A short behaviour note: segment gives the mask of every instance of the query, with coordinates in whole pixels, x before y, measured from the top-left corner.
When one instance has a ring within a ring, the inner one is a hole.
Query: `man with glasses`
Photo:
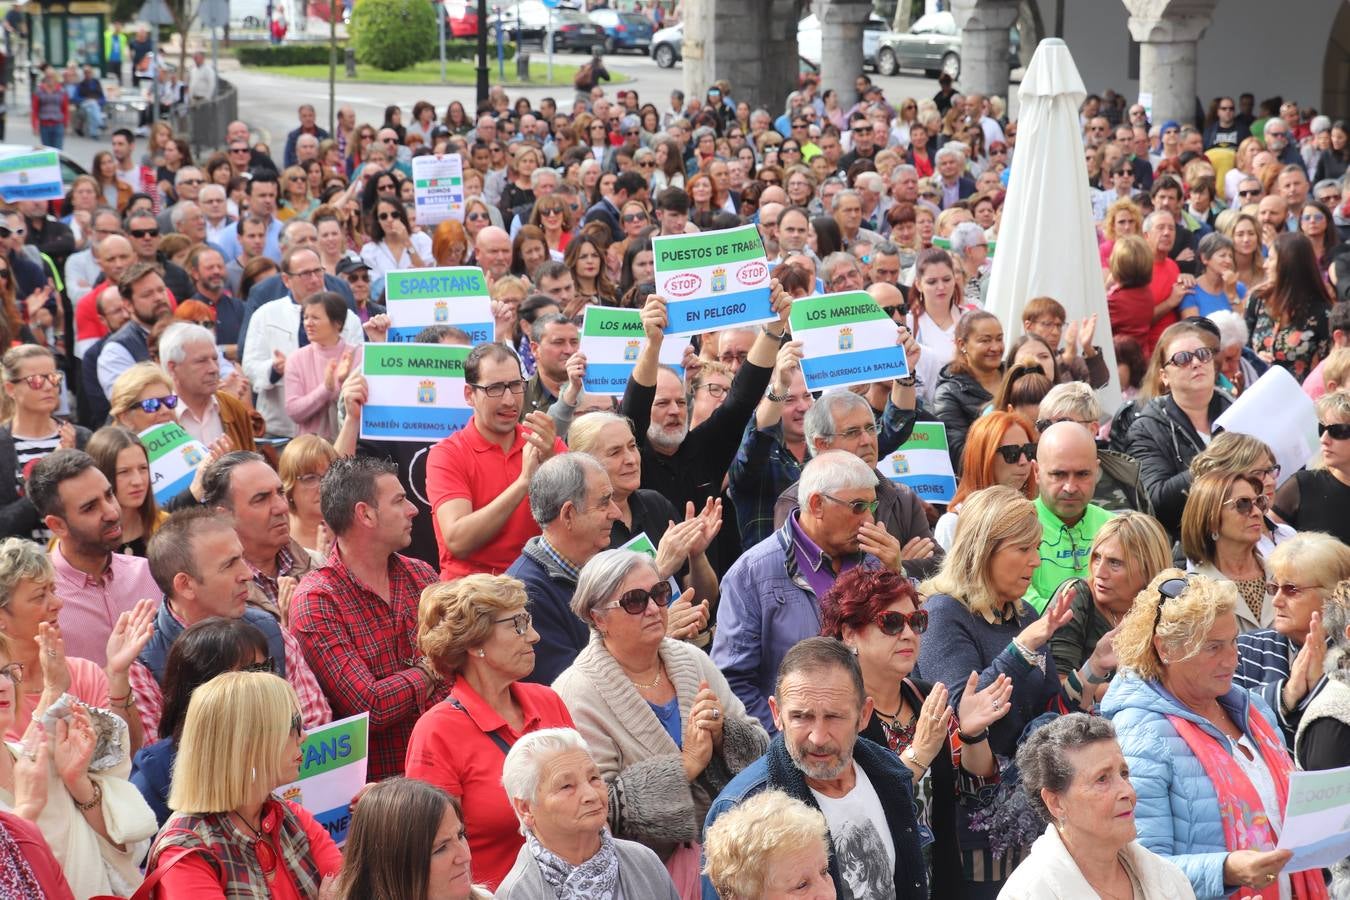
[[[1315,199],[1336,213],[1342,201],[1342,192],[1340,182],[1329,178],[1318,181],[1313,188],[1313,194]]]
[[[264,416],[267,434],[292,438],[296,433],[296,425],[285,409],[285,390],[284,377],[287,360],[301,345],[301,308],[305,300],[325,289],[324,270],[317,251],[306,246],[293,248],[283,257],[281,278],[289,294],[261,304],[243,326],[246,330],[240,349],[241,367],[257,395],[256,409]],[[349,309],[341,331],[341,340],[350,346],[359,346],[364,340],[359,317]]]
[[[604,465],[585,453],[562,453],[541,464],[529,482],[529,506],[540,533],[528,540],[505,574],[520,580],[525,586],[534,627],[540,638],[535,647],[535,666],[523,680],[548,685],[572,664],[590,639],[589,628],[572,612],[571,602],[581,568],[593,557],[610,546],[611,526],[622,515],[614,500],[612,484]]]
[[[64,280],[67,296],[75,302],[84,297],[102,278],[96,255],[96,248],[105,238],[121,234],[121,219],[112,208],[101,206],[94,211],[90,221],[91,236],[88,247],[69,255],[64,268]]]
[[[1274,154],[1279,162],[1286,165],[1302,165],[1302,158],[1297,146],[1290,138],[1290,130],[1288,124],[1282,119],[1273,117],[1267,120],[1262,136],[1267,150]]]
[[[162,234],[173,233],[175,229],[172,220],[172,211],[179,203],[188,202],[199,202],[201,191],[206,182],[202,171],[194,166],[183,166],[174,175],[175,192],[177,196],[177,203],[161,211],[157,218],[158,226]]]
[[[437,533],[442,579],[449,580],[473,573],[501,574],[514,562],[528,539],[540,532],[527,503],[531,478],[545,460],[568,449],[557,436],[552,418],[539,411],[520,418],[526,384],[518,357],[503,344],[489,343],[476,346],[465,361],[465,399],[474,411],[467,426],[433,446],[427,457],[426,491]]]
[[[118,283],[118,290],[130,318],[122,328],[110,336],[97,361],[98,381],[105,397],[110,397],[113,385],[119,375],[133,365],[149,359],[148,337],[156,323],[172,315],[167,288],[157,265],[141,261],[134,263],[124,273]]]
[[[1024,600],[1040,614],[1065,581],[1089,578],[1089,551],[1096,534],[1112,514],[1092,501],[1100,475],[1096,444],[1088,430],[1073,422],[1056,422],[1042,432],[1039,443],[1030,448],[1035,457],[1039,494],[1034,504],[1042,526],[1040,549],[1041,562],[1035,570]]]
[[[130,239],[138,261],[158,265],[162,271],[163,279],[173,298],[173,302],[189,297],[192,292],[191,280],[183,268],[170,260],[158,247],[161,234],[155,215],[148,211],[139,211],[126,216],[123,229]]]
[[[277,174],[277,166],[270,156],[252,148],[251,134],[248,125],[242,121],[234,120],[227,125],[226,136],[226,145],[229,150],[229,157],[234,174],[242,174],[251,170],[265,169]],[[249,150],[247,154],[236,153],[235,148],[240,145]]]
[[[770,259],[777,257],[779,251],[777,234],[779,218],[784,210],[783,204],[775,202],[761,202],[758,212],[758,219],[757,226],[760,233],[766,256]]]
[[[846,172],[852,164],[861,159],[871,160],[875,157],[877,150],[874,140],[873,132],[871,123],[863,113],[855,113],[850,119],[850,133],[852,140],[851,150],[839,160],[839,168]],[[825,150],[823,143],[820,149]]]
[[[1239,181],[1236,195],[1237,207],[1243,207],[1258,204],[1264,195],[1261,181],[1253,176],[1246,176]]]
[[[266,659],[245,666],[246,670],[271,672],[286,679],[297,693],[306,730],[316,728],[332,720],[332,711],[294,636],[269,613],[247,603],[252,576],[245,559],[243,547],[232,520],[207,507],[194,507],[175,512],[158,528],[147,549],[148,565],[162,596],[149,640],[127,673],[144,730],[146,745],[159,741],[164,702],[163,687],[168,654],[175,639],[189,627],[210,617],[244,621],[261,630],[269,648]],[[163,822],[168,811],[161,801],[155,814]],[[163,784],[169,783],[169,760],[164,764]],[[152,766],[160,761],[152,756]]]
[[[1236,150],[1241,142],[1251,134],[1249,128],[1237,121],[1237,110],[1233,97],[1223,96],[1216,101],[1216,119],[1205,129],[1203,143],[1206,150],[1217,147]]]
[[[1087,121],[1084,131],[1084,139],[1086,147],[1097,148],[1107,143],[1110,138],[1110,122],[1103,116],[1096,116]]]

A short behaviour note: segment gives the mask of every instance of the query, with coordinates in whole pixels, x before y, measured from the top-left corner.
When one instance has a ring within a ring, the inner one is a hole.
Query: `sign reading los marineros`
[[[366,344],[362,357],[362,371],[368,386],[367,402],[362,409],[360,434],[361,438],[409,441],[437,441],[457,431],[468,423],[472,413],[465,396],[464,363],[470,351],[470,347],[433,344]]]

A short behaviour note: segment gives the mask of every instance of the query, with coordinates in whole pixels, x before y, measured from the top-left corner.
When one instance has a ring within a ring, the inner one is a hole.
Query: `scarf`
[[[545,881],[559,900],[613,900],[618,886],[619,858],[611,836],[607,828],[601,831],[601,846],[596,854],[578,866],[573,866],[543,846],[532,832],[527,832],[526,843]]]
[[[17,843],[4,825],[0,823],[0,897],[9,898],[13,900],[41,900],[45,896],[36,876]]]
[[[1258,792],[1226,747],[1193,722],[1177,715],[1167,715],[1168,719],[1202,765],[1217,793],[1226,847],[1231,851],[1243,849],[1267,850],[1275,848],[1277,841],[1270,818],[1264,809]],[[1250,735],[1272,776],[1280,809],[1287,805],[1289,776],[1292,766],[1283,741],[1272,727],[1254,707],[1249,707],[1248,720]],[[1289,874],[1293,897],[1297,900],[1326,900],[1328,895],[1319,869]],[[1230,896],[1238,900],[1279,900],[1279,879],[1261,890],[1243,887]]]

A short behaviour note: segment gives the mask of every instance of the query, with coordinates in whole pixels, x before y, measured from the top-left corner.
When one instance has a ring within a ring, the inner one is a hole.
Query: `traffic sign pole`
[[[549,11],[548,27],[546,36],[547,44],[547,80],[551,85],[553,78],[554,34],[555,10],[560,6],[559,0],[542,0],[543,4]]]

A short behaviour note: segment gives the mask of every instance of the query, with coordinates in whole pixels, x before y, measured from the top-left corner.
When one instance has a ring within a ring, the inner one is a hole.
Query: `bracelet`
[[[766,394],[766,398],[771,402],[782,403],[786,401],[791,394],[785,394],[781,395],[775,394],[772,386],[770,386]]]
[[[771,330],[768,324],[761,325],[761,329],[764,334],[781,342],[782,342],[787,335],[786,328],[783,332],[776,333]]]
[[[1083,663],[1087,673],[1087,683],[1094,685],[1098,685],[1106,683],[1110,681],[1116,672],[1110,670],[1103,676],[1097,676],[1091,665],[1090,659]]]
[[[911,374],[905,377],[894,379],[894,383],[899,386],[902,387],[912,388],[917,386],[918,382],[917,376]]]
[[[983,731],[974,735],[969,735],[958,729],[957,735],[958,739],[962,744],[967,746],[981,743],[987,740],[989,735],[989,730],[987,726]]]
[[[903,760],[905,760],[922,770],[930,769],[931,763],[925,764],[919,761],[912,745],[909,745],[901,755]]]
[[[82,803],[71,798],[77,807],[82,812],[87,812],[93,809],[101,803],[103,795],[102,790],[98,782],[90,777],[90,782],[93,787],[93,795],[87,803]]]

